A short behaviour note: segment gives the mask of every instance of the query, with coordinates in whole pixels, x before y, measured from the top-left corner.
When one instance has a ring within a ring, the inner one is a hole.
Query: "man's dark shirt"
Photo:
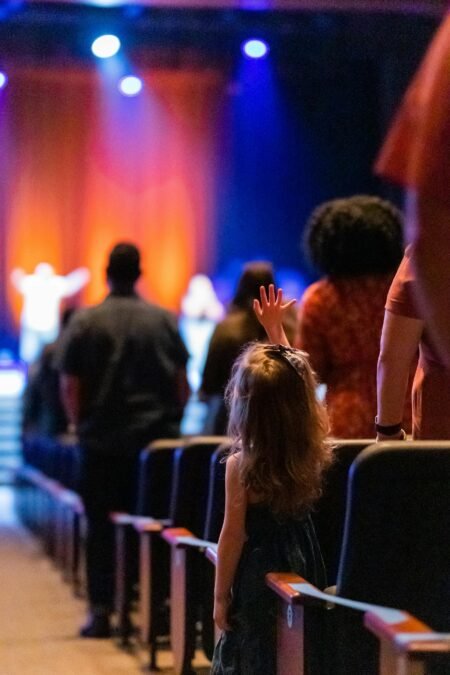
[[[175,317],[166,310],[146,302],[136,295],[121,295],[112,293],[99,305],[78,312],[72,319],[62,344],[59,356],[59,368],[64,373],[80,379],[80,415],[78,431],[82,442],[97,443],[108,446],[110,452],[123,452],[123,445],[133,440],[147,442],[158,436],[170,433],[171,426],[179,424],[183,409],[178,400],[177,375],[186,363],[188,355],[177,328]]]

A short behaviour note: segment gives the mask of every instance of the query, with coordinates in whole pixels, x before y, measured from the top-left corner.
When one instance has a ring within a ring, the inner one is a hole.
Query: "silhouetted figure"
[[[57,275],[50,264],[43,262],[37,265],[33,274],[26,274],[22,268],[16,268],[11,273],[11,280],[16,289],[23,295],[23,307],[21,317],[19,355],[21,359],[27,363],[32,363],[38,358],[43,347],[56,340],[59,330],[59,314],[61,300],[78,293],[89,280],[90,274],[86,268],[79,268],[65,276]]]
[[[72,307],[63,312],[61,323],[61,332],[56,341],[45,346],[38,360],[30,366],[28,373],[28,382],[24,393],[23,408],[23,429],[25,433],[37,434],[52,437],[59,435],[67,431],[68,421],[61,398],[60,383],[58,368],[56,360],[59,346],[63,333],[74,311]]]
[[[81,467],[81,488],[88,525],[86,550],[87,560],[88,594],[91,614],[88,622],[81,632],[83,637],[107,637],[110,633],[109,617],[113,601],[114,559],[114,532],[108,516],[111,511],[133,511],[136,494],[137,469],[139,452],[152,440],[162,437],[177,437],[188,390],[185,367],[188,355],[178,331],[175,317],[167,311],[140,298],[133,287],[141,274],[139,250],[132,244],[122,243],[114,247],[109,258],[107,277],[111,292],[102,303],[94,307],[79,311],[72,320],[63,341],[59,362],[62,373],[63,398],[70,422],[76,426],[82,450]]]

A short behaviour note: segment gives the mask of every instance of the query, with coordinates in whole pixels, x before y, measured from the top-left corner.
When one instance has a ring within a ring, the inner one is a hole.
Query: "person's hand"
[[[258,320],[265,329],[270,340],[275,343],[286,344],[287,340],[284,331],[282,322],[284,313],[295,304],[296,300],[294,299],[283,304],[283,293],[281,288],[275,294],[275,288],[272,283],[269,287],[268,297],[264,286],[260,286],[260,300],[255,299],[253,303],[253,308]]]
[[[215,599],[214,604],[214,610],[213,615],[214,621],[219,629],[223,631],[227,631],[232,630],[228,622],[228,615],[230,604],[230,597],[227,598]]]
[[[390,441],[407,440],[407,436],[405,431],[402,429],[397,433],[399,434],[391,435],[385,435],[379,432],[377,433],[376,438],[376,442]]]

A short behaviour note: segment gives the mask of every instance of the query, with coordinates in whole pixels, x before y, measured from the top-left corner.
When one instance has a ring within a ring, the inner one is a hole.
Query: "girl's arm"
[[[297,301],[293,300],[283,304],[283,298],[282,289],[278,289],[276,295],[273,283],[269,287],[269,294],[268,298],[264,286],[260,286],[260,300],[256,299],[253,302],[253,307],[256,315],[259,321],[265,329],[269,339],[273,343],[291,346],[284,330],[282,320],[284,312],[290,308]]]
[[[230,630],[227,618],[231,597],[231,589],[244,543],[246,539],[245,522],[247,503],[247,496],[244,486],[240,483],[239,468],[239,458],[236,454],[227,459],[225,485],[226,489],[225,512],[224,522],[219,539],[217,555],[217,562],[214,597],[214,619],[220,630]]]

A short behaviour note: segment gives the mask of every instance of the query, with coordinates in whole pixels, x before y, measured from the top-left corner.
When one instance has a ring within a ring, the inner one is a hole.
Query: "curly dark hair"
[[[331,200],[322,204],[314,210],[306,224],[303,243],[305,250],[313,265],[323,274],[340,277],[385,274],[396,270],[402,258],[403,253],[402,216],[399,210],[390,202],[374,196],[358,195],[347,198]]]

